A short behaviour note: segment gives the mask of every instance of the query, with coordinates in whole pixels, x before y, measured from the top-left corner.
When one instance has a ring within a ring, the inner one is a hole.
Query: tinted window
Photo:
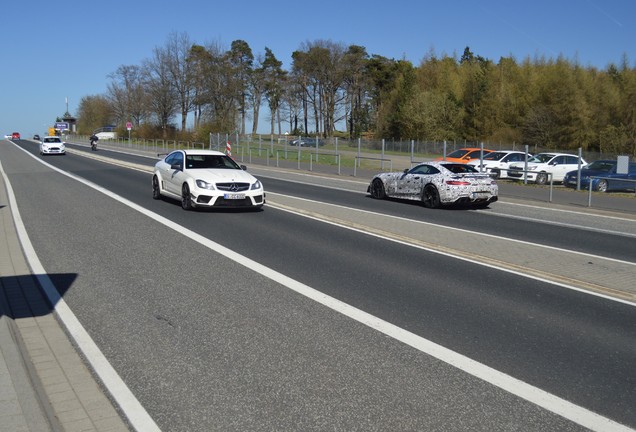
[[[534,156],[530,161],[530,162],[537,163],[546,163],[550,161],[554,156],[555,155],[549,154],[541,154]]]
[[[606,172],[610,172],[616,166],[616,162],[615,161],[611,161],[599,160],[600,161],[595,161],[590,164],[585,168],[587,169],[601,171]]]
[[[189,154],[186,156],[187,166],[188,169],[242,169],[231,158],[225,155],[193,155]]]
[[[499,160],[505,156],[507,154],[503,152],[493,152],[491,153],[484,153],[484,160]],[[506,160],[505,158],[501,160]]]
[[[525,161],[525,156],[526,155],[522,154],[514,153],[516,154],[511,154],[507,156],[504,160],[507,162],[520,162]]]
[[[448,154],[447,157],[457,158],[461,158],[462,157],[468,153],[468,150],[462,149],[458,149],[460,150],[456,150]]]
[[[459,174],[462,173],[475,173],[480,172],[471,165],[456,163],[458,164],[442,164],[442,166],[453,173]]]
[[[183,156],[181,152],[175,152],[171,154],[165,159],[166,164],[172,165],[179,164],[177,165],[183,166]]]

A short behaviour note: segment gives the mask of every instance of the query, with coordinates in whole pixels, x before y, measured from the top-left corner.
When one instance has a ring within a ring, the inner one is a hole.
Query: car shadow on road
[[[423,205],[421,201],[388,197],[382,200],[387,201],[393,202],[420,207],[424,208],[425,210],[438,211],[466,210],[489,210],[489,205],[485,207],[481,207],[475,204],[465,203],[448,204],[435,208],[427,208]],[[376,200],[371,195],[367,195],[367,198]]]
[[[196,207],[187,211],[202,213],[256,213],[264,211],[265,205],[264,206],[258,207],[247,206],[241,207]],[[174,205],[174,206],[181,207],[181,202],[175,199],[162,196],[160,199],[160,201]]]

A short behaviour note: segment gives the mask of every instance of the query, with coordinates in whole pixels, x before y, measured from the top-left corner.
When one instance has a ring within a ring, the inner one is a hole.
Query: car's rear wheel
[[[383,182],[379,179],[375,179],[372,183],[371,188],[371,196],[374,198],[378,199],[382,199],[386,198],[386,195]]]
[[[607,192],[608,187],[608,183],[607,180],[601,179],[598,183],[596,189],[598,191],[603,192]]]
[[[440,205],[440,200],[439,193],[435,186],[431,185],[427,185],[424,189],[422,195],[422,203],[424,207],[429,208],[438,208]]]
[[[547,183],[547,179],[548,177],[546,173],[538,173],[536,177],[535,183],[539,185],[544,185]]]
[[[499,179],[501,177],[501,173],[499,169],[493,169],[492,171],[491,169],[491,174],[492,178],[497,179]]]
[[[152,195],[153,199],[157,200],[161,199],[160,187],[159,182],[157,176],[153,176],[152,185]]]
[[[188,185],[184,183],[182,187],[182,191],[181,204],[183,209],[186,210],[191,210],[193,209],[192,200],[190,192],[189,187]]]

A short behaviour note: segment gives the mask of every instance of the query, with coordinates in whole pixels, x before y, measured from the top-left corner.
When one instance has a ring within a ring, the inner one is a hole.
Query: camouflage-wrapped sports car
[[[476,207],[483,208],[498,200],[498,187],[496,181],[487,174],[478,172],[473,166],[464,164],[440,161],[422,163],[403,172],[380,173],[373,177],[367,191],[376,199],[393,198],[421,201],[425,207],[432,208],[453,204],[471,204]]]

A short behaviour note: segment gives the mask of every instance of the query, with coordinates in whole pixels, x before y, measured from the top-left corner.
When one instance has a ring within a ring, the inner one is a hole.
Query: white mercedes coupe
[[[155,164],[152,180],[152,195],[154,199],[159,199],[163,196],[180,200],[183,210],[191,210],[196,207],[213,208],[245,208],[260,209],[265,203],[265,194],[263,186],[259,180],[247,172],[245,165],[239,165],[230,157],[221,152],[208,150],[175,150]]]

